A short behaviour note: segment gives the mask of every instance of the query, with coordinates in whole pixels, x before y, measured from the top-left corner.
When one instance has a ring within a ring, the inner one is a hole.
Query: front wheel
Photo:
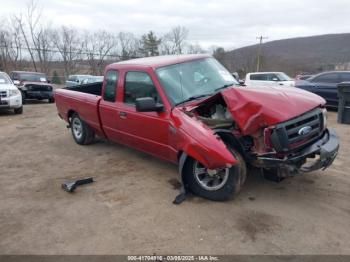
[[[70,121],[72,134],[73,137],[76,142],[77,143],[81,145],[87,145],[92,143],[94,137],[94,133],[90,127],[80,118],[78,114],[73,114]]]
[[[238,164],[230,168],[222,168],[210,171],[201,164],[197,160],[189,158],[186,162],[184,168],[184,178],[185,182],[191,191],[195,194],[199,196],[210,200],[219,201],[224,201],[230,199],[239,192],[245,181],[247,171],[245,163],[243,159],[239,153],[233,150],[231,150],[233,154],[236,158],[238,160]]]
[[[20,106],[22,107],[16,108],[14,109],[14,113],[17,114],[22,114],[23,112],[23,106]]]

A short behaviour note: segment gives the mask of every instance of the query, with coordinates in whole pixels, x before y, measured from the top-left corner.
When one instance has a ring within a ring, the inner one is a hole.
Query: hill
[[[261,71],[284,71],[293,76],[299,72],[308,72],[315,73],[320,71],[342,69],[347,69],[346,66],[349,66],[350,58],[350,33],[344,34],[334,34],[313,36],[280,40],[263,43],[261,49]],[[255,71],[258,51],[258,45],[253,45],[227,52],[219,59],[230,71],[237,71],[241,74],[250,71]]]

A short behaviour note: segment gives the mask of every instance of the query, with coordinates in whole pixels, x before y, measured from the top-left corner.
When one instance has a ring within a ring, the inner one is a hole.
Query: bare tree
[[[120,49],[120,59],[122,60],[126,60],[137,57],[139,48],[139,40],[131,33],[125,32],[121,32],[118,34],[118,38]]]
[[[185,29],[187,28],[181,26],[177,26],[177,27],[172,28],[170,32],[164,35],[162,39],[162,52],[165,54],[182,54],[184,50],[184,48],[186,44],[185,40],[186,40],[188,33],[188,29]]]
[[[97,31],[99,32],[92,33],[86,32],[84,36],[85,40],[84,41],[84,52],[87,56],[88,61],[92,74],[103,74],[104,66],[104,60],[111,55],[114,50],[117,46],[117,40],[115,36],[105,31]]]
[[[190,54],[202,54],[206,52],[198,43],[196,44],[188,44],[186,47],[187,53]]]
[[[4,19],[1,23],[5,28],[0,30],[0,66],[2,70],[9,71],[16,68],[21,67],[21,63],[22,57],[21,58],[22,51],[21,40],[21,36],[19,28],[16,22],[12,19]]]
[[[62,59],[65,73],[66,77],[71,74],[75,73],[77,70],[77,63],[80,58],[81,60],[82,54],[83,42],[81,38],[76,29],[69,27],[63,26],[59,29],[54,31],[52,35],[52,40],[55,47],[58,51]]]

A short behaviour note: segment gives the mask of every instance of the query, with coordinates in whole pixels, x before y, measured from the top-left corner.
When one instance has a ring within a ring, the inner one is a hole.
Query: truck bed
[[[56,106],[60,116],[67,121],[71,116],[74,112],[78,113],[81,118],[98,134],[103,136],[103,132],[100,124],[100,120],[98,108],[101,98],[102,86],[102,82],[97,82],[99,83],[94,83],[74,86],[56,89],[54,94],[55,98]]]

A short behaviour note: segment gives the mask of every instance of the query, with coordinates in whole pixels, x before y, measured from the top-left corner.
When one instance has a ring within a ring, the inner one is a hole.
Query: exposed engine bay
[[[213,129],[222,128],[230,128],[234,127],[234,120],[230,112],[227,108],[228,107],[220,95],[219,99],[215,99],[214,101],[208,101],[207,103],[200,105],[192,111],[198,118],[200,120],[209,127]]]

